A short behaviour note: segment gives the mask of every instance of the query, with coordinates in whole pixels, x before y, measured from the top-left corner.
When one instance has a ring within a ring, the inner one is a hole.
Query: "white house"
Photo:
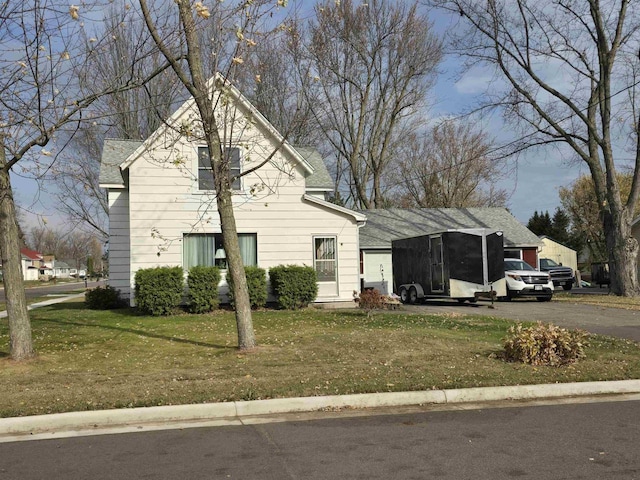
[[[37,252],[24,247],[20,249],[21,255],[21,265],[24,281],[37,281],[39,278],[39,269],[44,264],[43,255]]]
[[[69,278],[70,274],[71,268],[66,262],[55,260],[53,263],[53,276],[57,278]]]
[[[223,92],[216,97],[216,110],[224,128],[220,131],[229,155],[232,173],[258,169],[233,182],[233,205],[244,265],[257,265],[267,270],[274,265],[293,264],[314,266],[319,276],[319,294],[316,302],[352,302],[352,291],[359,289],[359,229],[366,221],[366,215],[324,201],[325,192],[332,190],[333,184],[320,155],[313,148],[293,148],[238,90],[219,76],[212,79]],[[181,266],[186,270],[198,264],[225,266],[220,223],[212,184],[213,174],[207,163],[198,159],[206,155],[206,145],[199,139],[201,127],[194,102],[191,98],[169,118],[167,123],[143,142],[123,140],[106,140],[103,149],[100,177],[101,186],[108,189],[109,205],[109,284],[130,298],[133,306],[134,276],[138,269],[159,266]],[[221,294],[227,291],[224,270]]]

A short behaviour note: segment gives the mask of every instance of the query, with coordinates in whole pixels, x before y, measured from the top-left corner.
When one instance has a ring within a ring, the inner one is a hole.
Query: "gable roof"
[[[30,260],[42,260],[42,254],[33,250],[31,250],[23,246],[20,250],[22,256]]]
[[[487,228],[504,232],[504,247],[539,247],[542,243],[539,238],[523,225],[504,208],[438,208],[430,209],[426,208],[406,209],[374,209],[360,211],[367,215],[367,224],[360,229],[360,248],[367,249],[390,249],[392,240],[438,232],[450,229],[471,228]]]
[[[141,146],[143,142],[139,140],[109,139],[109,138],[104,141],[100,167],[99,182],[100,186],[108,188],[123,188],[125,185],[120,166],[123,163]]]
[[[263,132],[272,136],[277,144],[281,144],[281,150],[290,156],[309,173],[314,173],[311,167],[305,160],[282,136],[275,128],[239,90],[229,81],[218,72],[208,80],[208,86],[222,91],[236,102],[240,106],[247,109],[252,119],[263,131]],[[194,97],[190,97],[153,133],[136,149],[134,153],[127,158],[125,162],[120,165],[121,169],[127,169],[147,150],[148,146],[157,139],[186,112],[196,107]]]
[[[549,236],[545,235],[542,235],[538,237],[542,240],[546,240],[545,239],[551,242],[556,244],[573,251],[577,251],[572,248],[568,246],[563,243],[556,240]]]
[[[332,191],[334,187],[334,183],[332,178],[321,155],[314,147],[304,146],[296,146],[294,147],[313,169],[313,173],[307,176],[305,182],[306,189]]]
[[[306,174],[305,184],[308,189],[328,191],[333,190],[333,182],[322,157],[314,147],[294,147],[286,141],[270,122],[256,109],[240,91],[219,74],[209,80],[210,85],[217,83],[219,88],[224,87],[236,101],[248,109],[257,124],[274,137],[276,143],[281,143],[280,149],[291,157],[302,166]],[[125,188],[122,171],[128,168],[147,148],[152,141],[164,132],[168,124],[170,124],[196,103],[192,97],[186,101],[169,118],[166,122],[144,141],[117,139],[105,139],[101,160],[99,182],[100,186],[104,188]]]

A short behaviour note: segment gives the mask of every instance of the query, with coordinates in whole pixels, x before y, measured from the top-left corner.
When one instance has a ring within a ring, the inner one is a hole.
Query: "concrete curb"
[[[397,406],[411,406],[429,404],[456,404],[508,400],[530,400],[614,394],[627,394],[640,393],[640,380],[625,380],[621,381],[531,385],[407,392],[394,392],[335,396],[309,397],[187,405],[150,407],[79,412],[0,419],[0,436],[34,435],[66,431],[94,431],[97,435],[100,429],[120,427],[136,427],[141,429],[146,425],[162,423],[166,425],[177,422],[232,420],[238,421],[245,417],[301,412],[310,412],[331,409],[360,409]]]

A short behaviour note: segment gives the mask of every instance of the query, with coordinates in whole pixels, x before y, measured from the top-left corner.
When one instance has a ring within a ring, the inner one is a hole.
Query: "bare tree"
[[[158,75],[140,88],[117,92],[100,98],[92,105],[89,114],[93,120],[80,131],[75,133],[65,154],[65,159],[55,171],[53,177],[57,191],[58,208],[75,227],[98,232],[103,237],[107,238],[108,201],[106,191],[99,187],[100,158],[105,137],[140,140],[146,138],[159,127],[168,116],[176,101],[185,97],[184,89],[171,72],[167,71]],[[85,50],[88,61],[83,71],[82,86],[87,91],[97,93],[111,85],[114,78],[134,78],[141,81],[165,62],[141,20],[126,14],[130,7],[123,3],[115,3],[110,6],[101,29],[111,33],[96,48],[91,40],[86,43]]]
[[[398,158],[398,168],[393,177],[398,184],[396,202],[403,207],[442,208],[487,207],[504,206],[507,199],[506,191],[496,186],[501,177],[501,162],[490,157],[492,142],[486,133],[475,129],[467,122],[444,121],[423,135],[413,135],[407,138]]]
[[[78,81],[87,58],[81,47],[87,38],[82,20],[90,8],[85,4],[81,7],[62,2],[37,0],[33,2],[6,1],[0,5],[0,244],[10,335],[10,356],[17,361],[34,356],[29,317],[27,311],[20,263],[19,238],[10,174],[11,170],[19,167],[39,178],[52,168],[58,157],[54,147],[48,147],[64,128],[77,129],[83,113],[100,95],[133,88],[138,85],[131,76],[116,78],[100,93],[84,92]]]
[[[193,6],[189,0],[176,0],[170,9],[151,10],[146,0],[139,0],[141,11],[146,24],[156,44],[171,66],[177,77],[193,97],[198,114],[192,125],[183,125],[181,132],[206,143],[212,171],[216,205],[221,227],[225,252],[234,290],[235,312],[238,335],[238,345],[241,350],[251,350],[256,344],[244,267],[240,251],[232,199],[232,182],[241,175],[246,175],[257,170],[273,158],[275,150],[261,163],[235,176],[230,176],[230,157],[229,148],[236,135],[251,122],[229,99],[228,90],[233,87],[231,82],[243,68],[246,58],[261,36],[257,26],[262,18],[277,8],[275,2],[265,0],[245,1],[232,4],[216,3],[210,8],[197,1]],[[186,64],[179,60],[183,55],[186,59]],[[215,72],[221,72],[223,76],[218,76]]]
[[[104,135],[97,127],[86,125],[83,129],[76,133],[70,146],[72,150],[64,154],[66,161],[60,164],[53,173],[54,184],[56,188],[57,210],[65,215],[74,228],[86,229],[96,231],[103,237],[108,237],[107,221],[108,213],[108,200],[106,192],[99,187],[99,175],[101,148]]]
[[[72,260],[75,268],[78,269],[84,264],[89,256],[96,257],[98,266],[101,264],[102,251],[101,246],[102,244],[96,236],[95,232],[87,233],[78,230],[68,231],[41,226],[32,228],[29,234],[29,244],[38,252],[48,255],[52,255],[59,260]]]
[[[297,28],[294,20],[289,20],[277,34],[265,39],[255,47],[255,53],[248,59],[249,67],[245,72],[252,72],[238,78],[238,84],[256,107],[278,131],[288,132],[288,141],[295,145],[316,145],[324,139],[314,119],[311,106],[316,102],[309,84],[313,81],[309,74],[308,67],[303,59],[304,52],[296,38]]]
[[[454,36],[452,45],[456,52],[468,58],[470,67],[482,65],[494,69],[498,81],[494,82],[486,104],[503,109],[508,121],[521,127],[522,141],[515,147],[519,149],[543,145],[562,144],[588,166],[598,204],[611,267],[611,288],[614,293],[627,296],[640,294],[636,268],[638,244],[631,234],[631,224],[640,189],[640,127],[637,92],[639,67],[638,50],[640,39],[640,13],[630,0],[568,2],[559,0],[537,1],[530,0],[477,2],[469,0],[432,0],[432,4],[442,7],[461,19],[460,28],[450,29]],[[616,170],[622,162],[618,152],[626,150],[633,159],[634,170],[631,190],[627,199],[622,198]]]
[[[348,190],[356,208],[381,208],[385,203],[383,178],[405,138],[413,129],[412,119],[420,118],[420,112],[425,106],[425,96],[434,78],[441,55],[441,46],[426,16],[420,13],[416,5],[375,0],[365,3],[346,0],[341,2],[325,2],[315,5],[316,19],[312,20],[307,33],[297,32],[298,36],[306,42],[309,55],[309,73],[302,72],[312,76],[313,95],[319,100],[310,103],[321,129],[336,155],[336,172],[340,178],[344,172]]]

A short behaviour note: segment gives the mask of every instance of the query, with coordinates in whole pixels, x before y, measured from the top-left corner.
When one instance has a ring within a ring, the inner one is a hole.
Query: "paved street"
[[[166,479],[411,479],[579,479],[640,479],[640,400],[566,405],[524,406],[472,410],[428,411],[377,416],[320,419],[226,427],[189,429],[0,444],[0,476],[3,480],[62,479],[67,480],[141,478]]]
[[[60,283],[56,285],[51,285],[28,288],[25,289],[25,293],[28,299],[33,298],[49,296],[55,296],[61,294],[68,293],[77,290],[84,289],[85,285],[84,281],[77,281],[79,282],[64,283]],[[87,285],[90,289],[99,285],[102,286],[106,285],[106,281],[88,281]],[[0,288],[0,302],[5,302],[5,293],[4,288]]]

